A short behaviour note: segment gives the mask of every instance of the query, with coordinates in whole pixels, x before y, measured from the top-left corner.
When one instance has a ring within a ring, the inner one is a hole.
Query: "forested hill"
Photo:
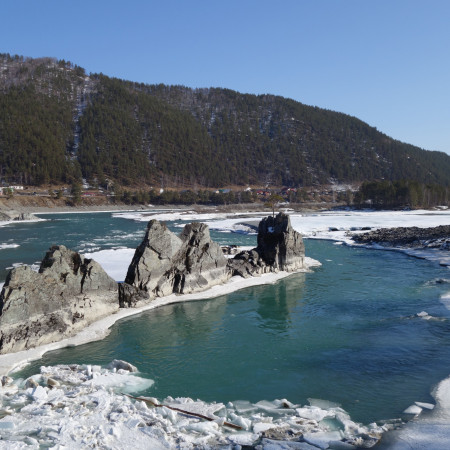
[[[285,98],[269,95],[250,95],[219,88],[193,89],[180,86],[148,85],[115,79],[102,75],[86,75],[85,70],[71,63],[50,58],[32,59],[2,54],[0,61],[0,181],[25,184],[66,183],[82,177],[103,183],[107,179],[123,184],[154,183],[175,187],[194,186],[215,187],[234,184],[261,184],[293,186],[369,180],[393,180],[408,179],[426,183],[450,184],[450,157],[444,153],[427,151],[392,139],[354,117],[310,106]]]

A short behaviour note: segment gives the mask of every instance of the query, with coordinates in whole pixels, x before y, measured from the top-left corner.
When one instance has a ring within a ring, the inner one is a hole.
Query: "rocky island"
[[[186,294],[200,292],[226,282],[233,276],[249,277],[279,271],[291,272],[306,269],[304,248],[302,236],[292,228],[288,215],[282,213],[262,219],[258,229],[258,245],[254,250],[241,252],[233,258],[226,258],[219,245],[211,240],[208,225],[193,222],[185,226],[179,237],[162,223],[152,219],[148,224],[146,234],[142,242],[137,248],[128,270],[125,282],[118,284],[108,276],[98,263],[62,246],[53,246],[46,254],[37,273],[25,266],[10,270],[0,296],[0,354],[15,352],[58,341],[76,334],[89,325],[124,308],[133,308],[151,303],[158,297],[164,297],[171,294]]]
[[[383,228],[366,233],[353,235],[352,238],[356,243],[370,245],[375,244],[397,248],[412,248],[429,249],[450,250],[450,225],[443,225],[441,226],[427,228],[409,227]]]

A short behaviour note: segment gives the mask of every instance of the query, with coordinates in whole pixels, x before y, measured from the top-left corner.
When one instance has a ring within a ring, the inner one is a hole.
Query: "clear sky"
[[[179,84],[191,87],[223,87],[247,93],[281,95],[308,104],[346,113],[359,118],[392,137],[426,149],[450,152],[450,0],[135,0],[0,0],[0,52],[33,57],[50,56],[71,61],[91,72],[147,83]]]

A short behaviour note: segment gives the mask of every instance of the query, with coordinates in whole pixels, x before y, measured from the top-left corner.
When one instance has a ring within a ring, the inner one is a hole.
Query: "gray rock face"
[[[239,275],[246,278],[252,276],[270,272],[286,271],[290,272],[304,268],[304,259],[305,253],[303,240],[301,234],[297,232],[292,228],[289,216],[280,212],[276,217],[269,216],[263,219],[260,223],[258,229],[257,247],[250,251],[241,252],[229,261],[228,265],[233,275]]]
[[[0,211],[0,221],[8,221],[12,220],[16,221],[29,220],[37,220],[37,217],[30,213],[18,212],[20,211],[12,210],[7,210],[5,211]]]
[[[227,266],[227,261],[219,245],[211,240],[207,225],[199,223],[194,223],[186,225],[179,238],[164,225],[155,220],[149,222],[144,240],[137,249],[129,269],[124,283],[119,288],[120,307],[136,307],[140,302],[156,296],[164,296],[174,293],[182,294],[202,291],[212,286],[227,281],[230,275]],[[148,294],[147,299],[144,293]]]
[[[171,267],[163,276],[157,286],[155,293],[160,296],[163,296],[172,293],[184,294],[202,291],[212,286],[226,282],[229,278],[229,273],[227,269],[227,260],[224,256],[222,250],[219,245],[211,240],[208,226],[202,223],[195,222],[185,226],[181,235],[182,244],[179,250],[173,257]]]
[[[156,220],[151,220],[148,224],[146,233],[142,242],[137,249],[128,270],[125,283],[133,286],[140,290],[144,290],[150,293],[155,289],[162,276],[171,268],[174,255],[178,252],[182,244],[182,240],[173,233],[163,224]]]
[[[13,352],[56,341],[74,334],[89,324],[118,310],[117,291],[117,283],[107,275],[98,263],[90,259],[85,258],[63,246],[54,246],[46,254],[37,273],[26,266],[19,267],[10,271],[0,295],[0,353]]]

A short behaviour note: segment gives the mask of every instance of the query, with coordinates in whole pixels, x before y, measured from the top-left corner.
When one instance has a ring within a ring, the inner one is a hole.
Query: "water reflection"
[[[296,315],[302,307],[302,300],[305,296],[305,274],[293,274],[281,283],[277,283],[259,290],[257,297],[258,304],[257,311],[261,319],[260,326],[278,332],[286,332],[292,325],[292,314],[295,309]]]

